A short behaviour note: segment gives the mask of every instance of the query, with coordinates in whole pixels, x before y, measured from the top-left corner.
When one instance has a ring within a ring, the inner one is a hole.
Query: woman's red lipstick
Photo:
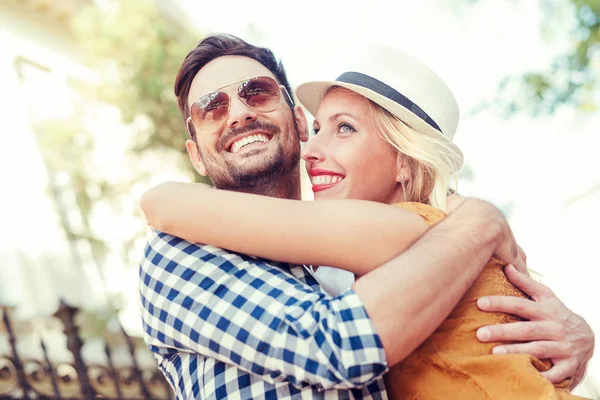
[[[332,171],[321,169],[316,168],[309,170],[309,175],[311,178],[311,182],[313,182],[312,189],[314,193],[322,191],[332,187],[344,179],[344,176],[338,173]],[[332,181],[327,182],[327,180],[318,178],[314,179],[314,177],[319,177],[321,176],[326,176],[333,177]]]

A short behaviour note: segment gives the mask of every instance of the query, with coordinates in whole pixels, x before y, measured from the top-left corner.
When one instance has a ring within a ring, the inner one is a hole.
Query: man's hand
[[[494,354],[531,354],[540,359],[550,359],[555,366],[541,374],[555,384],[573,376],[572,389],[583,379],[587,365],[594,351],[594,333],[584,319],[567,308],[548,287],[519,272],[510,265],[505,268],[506,276],[514,285],[530,296],[532,300],[508,296],[489,296],[478,299],[478,307],[483,311],[515,314],[529,321],[495,325],[480,328],[476,335],[482,342],[499,341],[513,341],[519,343],[496,346],[493,350]]]
[[[459,193],[454,193],[448,196],[447,204],[447,208],[449,214],[450,213],[454,211],[465,201],[469,199],[469,198],[463,196],[458,194]]]

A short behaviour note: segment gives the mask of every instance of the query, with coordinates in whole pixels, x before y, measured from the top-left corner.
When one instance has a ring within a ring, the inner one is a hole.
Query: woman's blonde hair
[[[329,91],[338,91],[358,96],[368,102],[374,123],[380,136],[398,152],[398,157],[402,157],[404,162],[410,167],[411,173],[406,183],[402,182],[404,201],[410,201],[424,203],[445,211],[447,210],[447,197],[456,190],[458,171],[462,163],[462,155],[443,138],[441,133],[420,132],[411,128],[398,118],[377,104],[361,95],[347,89],[334,85]]]

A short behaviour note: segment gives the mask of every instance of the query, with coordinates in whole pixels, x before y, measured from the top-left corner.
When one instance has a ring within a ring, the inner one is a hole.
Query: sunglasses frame
[[[208,93],[201,95],[193,102],[188,111],[190,115],[186,121],[186,129],[191,139],[194,139],[194,136],[190,130],[190,121],[194,128],[194,129],[206,134],[207,133],[212,133],[220,129],[226,121],[229,115],[231,100],[228,105],[227,115],[218,127],[212,130],[208,131],[202,129],[195,124],[191,117],[191,110],[194,104],[202,97],[215,93],[221,92],[222,90],[231,86],[237,85],[236,95],[241,102],[247,107],[251,109],[256,109],[245,102],[239,95],[239,89],[242,84],[249,81],[260,78],[265,78],[274,82],[275,82],[281,91],[285,92],[286,100],[291,107],[293,107],[293,100],[284,85],[278,83],[274,78],[267,76],[257,76],[242,80],[226,85]],[[273,110],[267,111],[257,111],[267,113],[275,111],[279,106],[279,104]],[[229,97],[231,99],[230,93],[225,92]],[[280,104],[282,95],[279,100],[279,101]]]

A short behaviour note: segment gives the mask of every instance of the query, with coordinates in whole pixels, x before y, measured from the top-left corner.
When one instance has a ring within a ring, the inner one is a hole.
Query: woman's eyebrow
[[[333,121],[337,119],[342,116],[347,116],[353,118],[354,118],[352,114],[347,112],[340,112],[334,114],[329,117],[329,121]]]
[[[352,118],[354,118],[353,114],[346,112],[339,112],[330,116],[328,119],[329,122],[333,122],[340,117],[345,116]],[[320,125],[316,118],[313,122],[313,129],[315,129],[319,128]]]
[[[343,111],[341,111],[341,112],[333,114],[330,118],[329,116],[329,121],[332,122],[339,118],[340,117],[349,117],[355,119],[354,115],[351,114],[351,113]]]

